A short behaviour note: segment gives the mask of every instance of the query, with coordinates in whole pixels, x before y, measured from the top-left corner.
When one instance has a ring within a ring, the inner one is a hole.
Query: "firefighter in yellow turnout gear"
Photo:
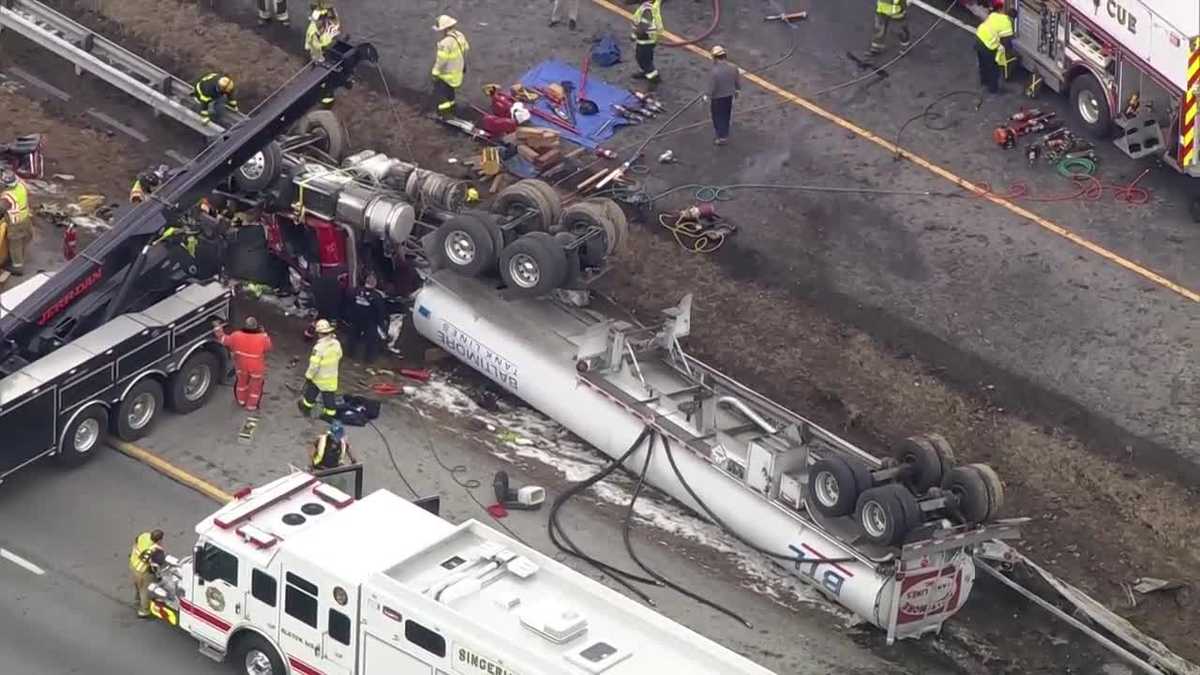
[[[32,217],[29,206],[27,185],[10,169],[1,169],[0,174],[0,222],[4,227],[3,236],[6,242],[11,273],[19,276],[24,274],[27,248],[34,234]]]
[[[1000,93],[999,80],[1002,66],[1007,70],[1008,60],[1007,54],[1013,54],[1012,43],[1015,33],[1013,19],[1015,9],[1006,9],[1005,0],[993,0],[992,11],[976,29],[977,40],[975,44],[981,84],[991,93]]]
[[[160,529],[140,533],[134,540],[129,559],[129,565],[135,589],[135,600],[138,618],[150,618],[150,597],[148,587],[157,577],[159,567],[165,563],[166,553],[161,544],[164,534]]]
[[[342,357],[342,348],[335,334],[335,329],[329,321],[322,319],[316,322],[314,329],[318,337],[317,341],[312,350],[305,376],[306,380],[298,406],[301,413],[306,416],[310,415],[319,398],[322,405],[321,415],[323,419],[332,420],[336,414],[336,397],[338,386],[339,363]]]
[[[194,99],[200,104],[202,119],[207,123],[211,122],[214,110],[219,118],[226,108],[233,111],[238,111],[238,103],[235,98],[236,87],[232,78],[222,73],[209,73],[198,79],[194,86],[192,94]]]
[[[655,64],[655,53],[660,35],[664,28],[661,9],[662,0],[644,1],[633,14],[633,32],[632,37],[635,43],[635,59],[640,71],[632,75],[636,79],[643,79],[652,85],[656,85],[660,80],[660,76]]]
[[[457,20],[447,15],[440,15],[434,27],[441,35],[437,44],[436,60],[432,68],[433,88],[437,113],[445,118],[454,114],[456,90],[462,85],[466,69],[466,57],[471,47],[464,34],[453,27],[457,25]]]
[[[868,55],[875,56],[883,52],[886,46],[886,37],[890,28],[894,26],[900,50],[907,50],[911,45],[911,37],[906,18],[907,0],[875,0],[874,27]]]
[[[304,47],[313,62],[324,62],[326,50],[330,47],[340,34],[341,28],[340,22],[334,9],[326,7],[318,7],[312,11],[305,35]],[[321,104],[326,108],[331,108],[335,100],[329,91],[321,100]]]

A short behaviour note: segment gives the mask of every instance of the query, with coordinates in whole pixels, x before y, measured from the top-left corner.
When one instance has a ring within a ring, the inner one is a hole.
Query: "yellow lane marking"
[[[885,149],[891,153],[905,158],[934,174],[1043,228],[1097,255],[1193,302],[1200,302],[1200,293],[1175,282],[1132,260],[1126,258],[1070,230],[986,190],[982,187],[851,122],[759,76],[741,69],[742,76],[770,92],[848,131]],[[632,21],[632,14],[606,0],[591,0],[597,5]],[[712,58],[706,49],[694,45],[687,45],[682,48],[705,58]],[[663,31],[663,35],[680,43],[686,39],[668,31]]]
[[[129,457],[145,464],[172,479],[218,502],[227,503],[233,500],[233,496],[210,483],[185,471],[152,452],[133,444],[111,437],[107,441],[110,446]]]

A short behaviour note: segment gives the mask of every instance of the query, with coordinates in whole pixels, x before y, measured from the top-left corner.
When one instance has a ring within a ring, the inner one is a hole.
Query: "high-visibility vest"
[[[219,73],[208,73],[198,80],[194,88],[194,93],[197,99],[202,103],[209,103],[220,95],[227,95],[219,90],[219,80],[224,76]],[[228,94],[230,99],[233,99],[234,95],[233,86]]]
[[[1001,12],[993,12],[977,27],[976,34],[978,38],[989,51],[996,51],[1001,45],[1001,41],[1013,36],[1015,32],[1011,17]]]
[[[129,199],[130,203],[138,203],[144,200],[146,195],[140,180],[140,179],[134,182],[130,192]]]
[[[336,22],[330,22],[322,32],[317,21],[310,21],[306,30],[305,43],[305,49],[314,60],[320,59],[324,52],[333,42],[340,32],[340,24]]]
[[[157,244],[173,237],[180,236],[185,236],[182,246],[193,257],[195,257],[196,250],[198,243],[198,238],[193,234],[189,233],[185,230],[174,226],[170,226],[165,228],[162,234],[152,242],[152,245]]]
[[[30,218],[30,214],[28,202],[28,191],[24,181],[18,179],[17,184],[3,192],[0,196],[7,208],[7,217],[11,225],[16,226],[23,224]]]
[[[461,86],[465,69],[465,55],[469,47],[464,35],[457,31],[451,31],[437,43],[437,57],[431,73],[453,88]]]
[[[312,350],[308,367],[306,371],[306,379],[311,380],[320,391],[336,391],[338,387],[338,372],[342,351],[340,343],[335,337],[327,336],[319,339]]]
[[[900,19],[904,17],[906,10],[907,0],[877,0],[876,7],[877,14],[889,17],[895,19]]]
[[[346,459],[346,451],[350,445],[344,439],[339,442],[335,442],[338,449],[327,457],[326,450],[329,449],[331,438],[327,433],[318,438],[311,460],[311,466],[321,468],[334,468],[340,465]]]
[[[129,563],[131,571],[137,574],[143,574],[149,570],[153,553],[162,548],[159,544],[152,541],[150,532],[143,532],[136,537],[130,554]]]
[[[641,37],[635,32],[635,40],[637,44],[657,44],[660,31],[664,30],[661,9],[661,0],[655,0],[651,2],[643,2],[634,13],[633,20],[635,27],[644,26],[646,37]]]

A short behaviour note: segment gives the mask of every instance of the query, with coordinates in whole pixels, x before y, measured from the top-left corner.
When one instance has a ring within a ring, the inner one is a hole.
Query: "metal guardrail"
[[[191,85],[70,19],[33,0],[0,0],[0,31],[11,30],[74,64],[77,76],[87,72],[152,107],[157,115],[165,115],[207,137],[215,137],[226,130],[216,123],[205,123],[191,103]]]

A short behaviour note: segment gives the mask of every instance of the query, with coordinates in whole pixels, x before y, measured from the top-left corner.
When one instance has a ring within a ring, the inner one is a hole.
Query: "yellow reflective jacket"
[[[993,12],[977,27],[976,34],[978,38],[988,50],[994,51],[1000,48],[1002,40],[1013,37],[1015,31],[1011,17],[1001,12]]]
[[[877,14],[889,17],[895,19],[900,19],[904,17],[906,10],[907,0],[877,0],[876,7]]]
[[[140,534],[136,537],[130,554],[129,563],[131,571],[137,574],[142,574],[150,570],[151,557],[155,551],[162,547],[151,540],[151,533],[147,531]]]
[[[633,16],[635,42],[639,44],[657,44],[660,32],[664,30],[661,8],[662,0],[653,0],[653,2],[644,2],[638,7]],[[644,29],[645,37],[638,36],[639,28]]]
[[[27,222],[30,216],[27,185],[19,178],[17,184],[0,194],[0,198],[8,210],[7,217],[12,226],[18,226]]]
[[[310,21],[307,28],[305,38],[305,48],[313,60],[321,60],[325,51],[333,42],[340,32],[340,25],[336,22],[332,22],[326,25],[325,30],[321,30],[317,21]]]
[[[465,59],[470,47],[465,35],[456,30],[451,30],[437,43],[437,57],[431,73],[453,88],[461,86],[465,69]]]
[[[338,377],[339,365],[342,354],[341,346],[336,337],[328,336],[319,339],[313,347],[305,377],[313,382],[320,391],[336,391],[338,387]]]

